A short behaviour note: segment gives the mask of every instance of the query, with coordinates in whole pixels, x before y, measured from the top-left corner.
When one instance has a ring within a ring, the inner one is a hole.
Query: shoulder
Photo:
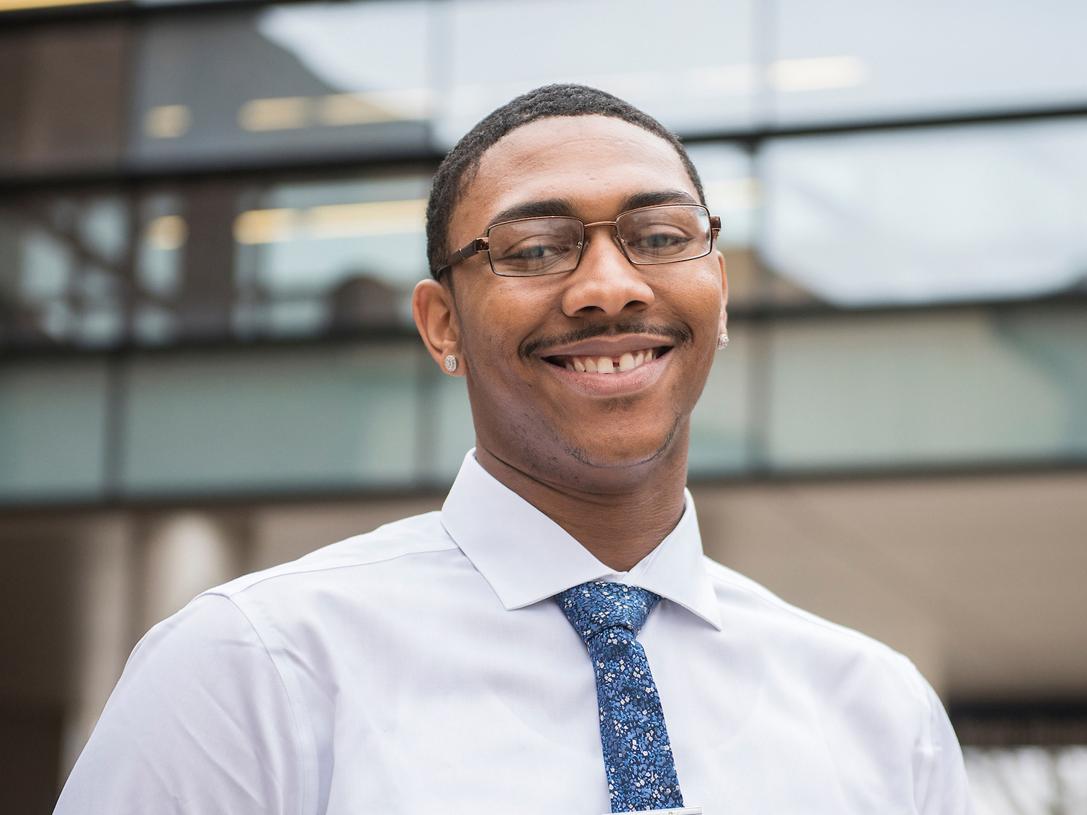
[[[396,608],[409,615],[417,592],[410,589],[420,583],[449,584],[467,571],[466,560],[442,526],[438,512],[407,518],[323,547],[297,560],[243,576],[201,593],[180,611],[155,626],[144,636],[133,655],[141,665],[160,666],[167,674],[198,656],[209,674],[222,673],[244,683],[250,672],[273,674],[295,706],[312,711],[344,660],[357,658],[362,649],[373,647],[374,636],[399,617]],[[325,669],[312,675],[298,666],[321,664]]]
[[[741,621],[745,629],[760,643],[770,659],[780,664],[794,663],[797,670],[821,687],[846,678],[865,683],[874,694],[889,693],[916,711],[928,711],[932,695],[928,683],[907,657],[885,644],[854,629],[830,621],[791,604],[757,582],[706,557],[706,568],[725,619]]]
[[[225,615],[238,613],[277,664],[289,666],[299,661],[342,660],[343,643],[352,643],[352,648],[363,648],[398,619],[413,615],[434,596],[455,595],[482,579],[445,530],[438,511],[406,518],[320,548],[298,560],[242,576],[204,592],[193,602],[203,604],[213,599],[226,599],[217,613]]]
[[[270,598],[282,593],[292,594],[348,580],[357,585],[361,582],[385,580],[391,574],[424,566],[427,562],[442,561],[444,555],[460,551],[442,526],[439,512],[431,512],[389,523],[369,532],[357,535],[322,547],[294,561],[244,575],[204,592],[225,597],[243,606],[256,598]]]

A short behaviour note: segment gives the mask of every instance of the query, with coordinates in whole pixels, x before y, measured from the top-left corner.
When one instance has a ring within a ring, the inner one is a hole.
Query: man
[[[57,812],[379,813],[497,813],[585,815],[648,810],[713,813],[966,813],[969,807],[960,750],[938,699],[908,661],[878,643],[794,609],[745,578],[703,558],[693,503],[685,487],[690,416],[726,332],[727,277],[698,177],[681,145],[658,122],[608,94],[578,86],[549,86],[520,97],[487,117],[453,149],[437,173],[428,210],[428,254],[434,278],[416,287],[413,314],[427,349],[445,372],[466,378],[477,438],[441,511],[404,520],[209,591],[149,633],[138,646],[62,796]]]

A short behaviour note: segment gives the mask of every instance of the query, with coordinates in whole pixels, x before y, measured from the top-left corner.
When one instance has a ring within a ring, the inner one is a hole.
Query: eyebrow
[[[683,190],[675,189],[671,190],[652,191],[636,193],[624,200],[620,212],[642,207],[666,204],[701,204],[691,194]]]
[[[574,216],[574,209],[572,204],[568,199],[558,198],[547,199],[522,203],[503,210],[491,218],[488,224],[488,228],[496,223],[523,218],[550,216]]]
[[[524,218],[552,216],[563,216],[576,217],[574,206],[568,198],[551,198],[518,204],[503,210],[493,216],[488,223],[488,228],[496,223]],[[674,189],[672,190],[646,191],[633,194],[624,199],[619,209],[619,213],[642,207],[675,203],[700,204],[691,194],[684,190]]]

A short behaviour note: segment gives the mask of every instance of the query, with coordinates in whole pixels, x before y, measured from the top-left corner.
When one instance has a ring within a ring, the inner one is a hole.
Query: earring
[[[451,373],[455,372],[458,366],[458,360],[456,356],[452,354],[447,354],[444,359],[444,366],[447,372]]]
[[[727,331],[723,331],[718,338],[717,345],[716,347],[718,351],[723,350],[727,347],[729,343],[729,339]]]

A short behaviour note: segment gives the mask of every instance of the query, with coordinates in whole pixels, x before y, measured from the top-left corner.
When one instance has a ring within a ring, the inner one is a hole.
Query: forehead
[[[457,239],[486,225],[493,214],[532,201],[563,199],[569,201],[579,216],[594,219],[609,219],[618,213],[609,209],[633,194],[666,190],[684,190],[697,199],[697,192],[675,148],[662,138],[624,120],[594,115],[541,119],[510,132],[483,154],[477,172],[465,186],[451,219],[451,234]]]

